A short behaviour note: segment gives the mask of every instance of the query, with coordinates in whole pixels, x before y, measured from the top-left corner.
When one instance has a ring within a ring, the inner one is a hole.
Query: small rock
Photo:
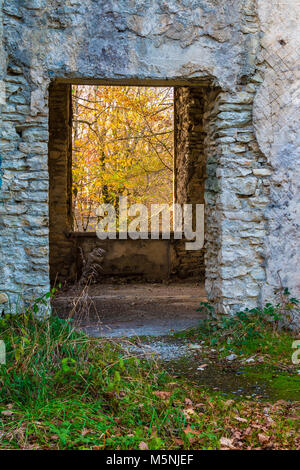
[[[234,354],[230,354],[230,355],[226,357],[226,360],[231,361],[235,360],[238,356]]]
[[[195,349],[193,350],[202,349],[202,347],[198,344],[190,344],[188,345],[189,349]]]
[[[0,304],[2,304],[7,303],[9,299],[8,300],[8,296],[4,293],[0,293]]]
[[[270,176],[272,173],[272,171],[268,169],[261,168],[257,168],[252,170],[254,175],[257,176],[263,177],[264,176]]]
[[[254,357],[251,357],[245,360],[246,363],[251,363],[255,362],[255,361]]]

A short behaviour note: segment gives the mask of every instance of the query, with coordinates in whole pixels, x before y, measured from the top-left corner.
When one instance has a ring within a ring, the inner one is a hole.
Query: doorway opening
[[[97,223],[96,210],[100,204],[112,204],[117,211],[120,196],[126,197],[128,204],[144,204],[150,212],[151,204],[167,204],[171,206],[173,202],[174,146],[174,100],[172,87],[95,86],[75,85],[72,89],[73,112],[72,149],[72,166],[73,226],[75,232],[95,232]]]
[[[91,254],[101,252],[101,268],[99,278],[90,283],[88,289],[97,311],[106,312],[109,317],[119,315],[128,319],[135,309],[132,305],[137,304],[139,312],[143,311],[145,316],[161,314],[162,309],[172,314],[195,316],[195,311],[205,296],[204,286],[205,270],[205,246],[198,250],[186,250],[186,241],[184,233],[180,240],[171,229],[169,240],[161,236],[150,238],[151,216],[148,229],[149,236],[136,239],[123,238],[117,221],[117,234],[115,238],[99,239],[95,230],[100,219],[96,209],[99,204],[111,204],[117,210],[120,195],[128,198],[129,205],[143,204],[149,209],[152,204],[192,204],[204,204],[207,156],[211,149],[209,133],[209,114],[212,95],[210,87],[197,85],[161,84],[140,85],[75,84],[55,82],[50,87],[49,100],[50,116],[49,165],[50,187],[49,200],[50,222],[50,273],[52,285],[60,281],[65,288],[56,301],[57,308],[63,314],[70,310],[70,298],[77,295],[85,268]]]

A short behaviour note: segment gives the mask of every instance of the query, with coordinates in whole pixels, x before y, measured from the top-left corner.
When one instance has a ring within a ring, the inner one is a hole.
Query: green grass
[[[278,365],[280,363],[286,363],[291,364],[291,359],[293,351],[292,347],[293,343],[298,336],[291,332],[282,331],[279,333],[273,330],[269,327],[264,328],[259,335],[241,342],[233,337],[225,335],[221,336],[219,330],[216,335],[214,332],[207,334],[200,325],[199,327],[191,330],[180,333],[175,333],[175,337],[187,338],[193,342],[205,341],[205,343],[218,351],[220,358],[224,358],[232,353],[237,354],[240,358],[245,357],[263,357],[270,364]]]
[[[177,336],[189,338],[193,342],[204,342],[208,352],[212,347],[214,351],[214,359],[226,364],[226,357],[235,353],[236,359],[231,364],[232,368],[242,371],[244,376],[248,377],[254,381],[258,381],[263,384],[271,396],[287,400],[300,401],[300,364],[292,364],[293,345],[294,341],[299,338],[299,334],[288,328],[284,328],[282,321],[284,310],[290,311],[294,308],[299,312],[299,302],[295,299],[290,297],[289,291],[285,289],[285,298],[283,304],[279,304],[274,307],[268,303],[263,309],[246,310],[239,312],[234,316],[226,315],[219,315],[212,319],[206,319],[199,323],[199,327],[189,331],[177,334]],[[202,303],[199,309],[213,313],[213,307],[206,303]],[[246,362],[250,359],[251,363]]]
[[[234,315],[214,315],[214,309],[210,304],[202,302],[200,306],[199,311],[206,314],[206,318],[199,323],[199,327],[186,332],[176,334],[179,337],[187,337],[196,341],[204,341],[208,344],[218,349],[221,357],[234,353],[240,356],[264,356],[268,363],[278,364],[280,362],[291,363],[291,357],[293,352],[292,345],[299,334],[295,333],[282,322],[286,312],[288,316],[293,309],[299,314],[299,304],[298,300],[291,298],[288,290],[286,290],[284,305],[280,304],[273,306],[269,303],[262,309],[257,308],[238,312]]]
[[[262,381],[263,380],[267,387],[272,391],[272,395],[277,397],[281,399],[290,400],[300,400],[300,375],[296,375],[293,371],[286,371],[279,369],[275,369],[265,365],[256,365],[254,368],[253,366],[245,368],[245,375],[253,379]]]
[[[0,449],[138,449],[144,447],[151,449],[185,449],[252,448],[297,449],[300,445],[298,431],[299,403],[281,402],[270,404],[252,400],[241,401],[227,400],[218,393],[209,392],[192,383],[172,377],[155,361],[142,361],[130,355],[119,343],[104,339],[93,339],[73,331],[71,323],[54,317],[38,321],[28,310],[24,315],[8,316],[0,322],[0,338],[5,341],[7,349],[7,364],[0,367]]]

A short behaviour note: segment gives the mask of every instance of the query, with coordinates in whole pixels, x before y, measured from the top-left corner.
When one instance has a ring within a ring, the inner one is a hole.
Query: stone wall
[[[206,188],[206,273],[208,295],[223,309],[229,307],[252,306],[273,295],[273,289],[279,286],[277,271],[279,267],[284,284],[291,286],[295,295],[299,294],[299,260],[297,206],[299,173],[298,154],[299,143],[298,56],[298,31],[300,11],[299,1],[254,0],[173,0],[166,2],[155,0],[85,0],[2,0],[3,36],[0,17],[0,73],[6,88],[6,99],[1,111],[2,186],[1,191],[1,257],[0,290],[8,292],[14,301],[23,287],[29,296],[42,293],[49,288],[48,123],[48,89],[51,81],[87,83],[155,84],[177,86],[211,86],[213,90],[207,97],[205,116],[207,173]]]
[[[256,88],[256,81],[254,77],[248,85],[240,87],[239,91],[234,94],[219,91],[207,96],[206,115],[207,136],[206,141],[207,160],[206,201],[206,224],[207,229],[206,254],[206,287],[209,297],[218,303],[220,309],[231,310],[244,307],[254,307],[260,300],[261,290],[265,280],[265,261],[264,257],[265,247],[266,223],[263,210],[268,202],[268,182],[261,177],[268,174],[269,168],[257,145],[252,124],[252,106]]]
[[[204,150],[204,138],[205,136],[203,127],[204,107],[204,96],[208,91],[207,87],[202,87],[175,87],[174,94],[174,122],[175,144],[174,173],[174,194],[175,202],[182,204],[186,203],[199,204],[204,204],[204,197],[206,169],[206,162]]]
[[[102,240],[98,239],[95,233],[73,233],[71,237],[75,239],[77,255],[76,257],[77,263],[76,267],[78,278],[80,278],[82,269],[82,253],[85,259],[87,259],[88,254],[97,247],[104,249],[105,253],[103,264],[103,278],[117,278],[126,280],[141,281],[166,281],[170,276],[170,244],[169,240],[133,240],[129,239],[125,240]]]
[[[69,280],[74,278],[74,242],[70,239],[69,234],[72,229],[72,222],[73,218],[72,213],[72,104],[71,85],[61,84],[52,84],[49,90],[49,164],[49,210],[50,232],[49,243],[50,251],[49,255],[50,267],[50,280],[52,285],[57,281]]]
[[[195,279],[199,281],[203,282],[205,278],[205,264],[204,259],[205,249],[199,250],[186,250],[185,244],[188,241],[183,238],[182,240],[177,240],[171,239],[170,248],[170,277],[173,279]]]
[[[261,51],[257,61],[258,77],[261,82],[254,104],[254,126],[258,144],[260,149],[266,158],[270,169],[267,173],[260,174],[260,179],[269,185],[269,200],[265,207],[265,215],[267,222],[267,230],[265,244],[265,251],[266,281],[263,286],[262,295],[264,301],[272,298],[274,290],[282,284],[289,287],[295,296],[300,297],[300,239],[299,235],[300,223],[300,167],[299,163],[300,149],[300,74],[299,70],[300,48],[299,28],[300,22],[300,2],[296,0],[285,1],[273,0],[272,3],[260,0],[258,4],[258,12],[262,34]]]
[[[149,232],[149,239],[137,240],[133,240],[129,239],[125,240],[99,240],[94,232],[86,233],[73,232],[71,236],[74,248],[73,252],[75,264],[72,270],[74,274],[74,279],[79,279],[82,271],[82,253],[86,260],[89,253],[97,247],[103,248],[106,252],[103,264],[103,278],[116,278],[135,281],[154,281],[159,282],[171,280],[186,279],[203,280],[204,274],[204,267],[203,252],[200,260],[198,251],[185,251],[185,244],[186,240],[175,240],[172,233],[170,240],[151,240],[151,235]]]
[[[212,96],[211,88],[206,86],[187,86],[183,87],[175,87],[174,94],[174,131],[175,143],[174,147],[175,151],[174,160],[174,199],[176,203],[183,204],[205,204],[205,181],[207,177],[206,171],[207,157],[205,150],[206,129],[205,124],[206,103],[209,101],[207,96]],[[179,275],[184,276],[194,273],[200,278],[205,277],[204,255],[205,249],[194,251],[189,251],[185,250],[185,243],[175,245],[174,250],[177,261],[177,271]]]
[[[16,64],[12,58],[8,58],[5,49],[1,49],[1,66],[5,66],[6,71],[2,85],[5,91],[5,97],[1,111],[1,172],[2,176],[0,216],[0,290],[8,293],[12,303],[16,303],[21,293],[26,291],[26,296],[30,298],[49,290],[49,281],[48,250],[49,240],[48,191],[48,118],[47,107],[40,107],[39,111],[35,106],[37,95],[41,96],[40,92],[33,95],[30,80],[26,74],[26,69]],[[7,27],[9,20],[5,12],[6,2],[2,3],[4,43],[7,39]],[[4,61],[2,55],[4,51]]]

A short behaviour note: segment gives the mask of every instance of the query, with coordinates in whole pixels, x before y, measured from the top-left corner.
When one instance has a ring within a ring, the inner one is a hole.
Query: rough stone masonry
[[[48,150],[49,87],[55,83],[158,84],[174,86],[203,87],[204,139],[199,146],[206,157],[205,201],[206,205],[206,286],[208,297],[222,310],[252,307],[272,298],[274,290],[280,286],[279,271],[282,283],[290,288],[295,296],[300,294],[299,265],[299,210],[300,88],[299,51],[300,1],[294,0],[88,0],[0,0],[0,115],[1,133],[0,292],[7,293],[14,303],[21,291],[30,297],[49,291],[49,183]]]

